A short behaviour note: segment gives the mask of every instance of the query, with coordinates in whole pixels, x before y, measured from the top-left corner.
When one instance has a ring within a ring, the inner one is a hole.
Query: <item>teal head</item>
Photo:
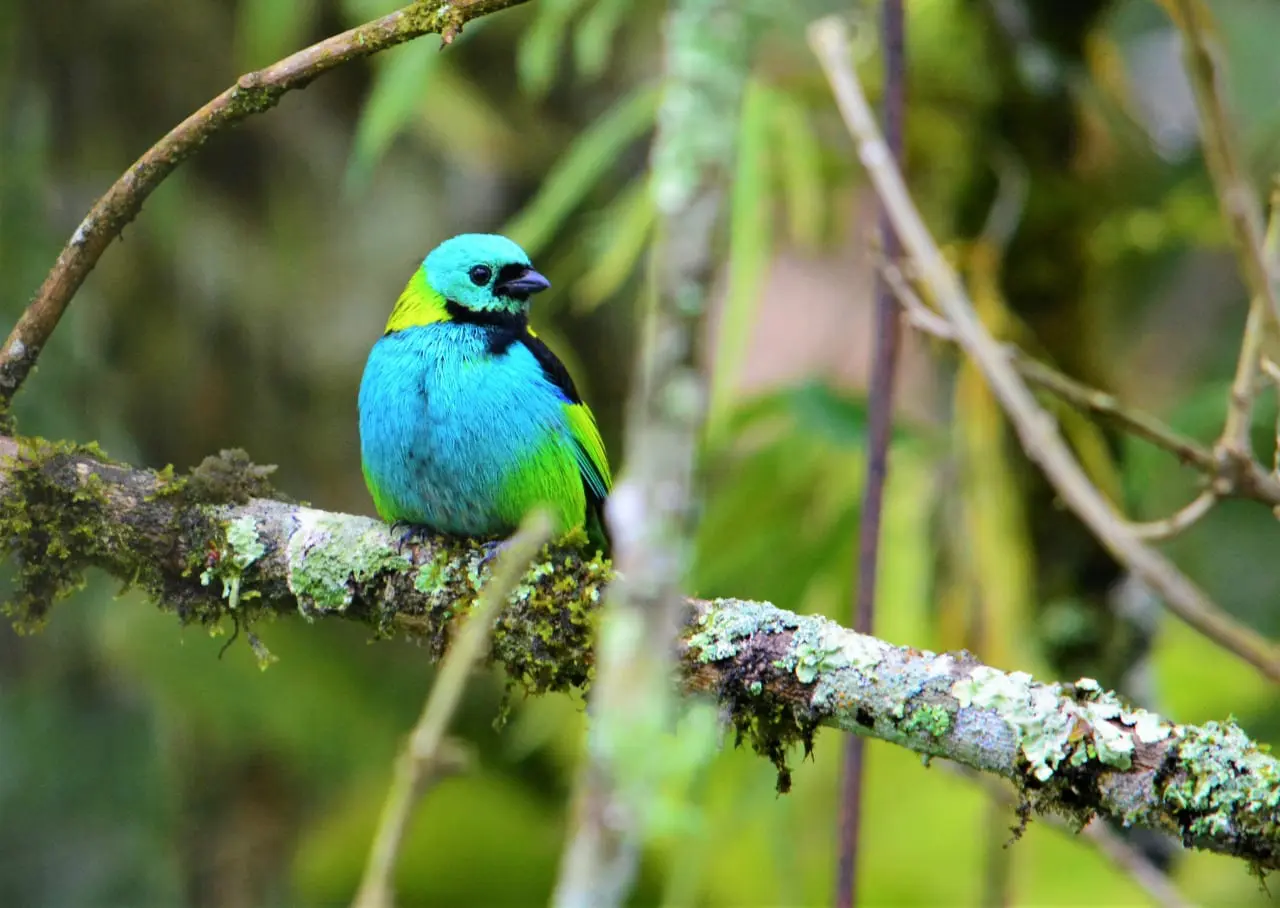
[[[471,312],[513,315],[526,315],[530,296],[549,287],[549,281],[532,267],[529,257],[521,247],[507,237],[491,234],[462,234],[445,241],[429,253],[423,263],[427,283],[448,302]]]
[[[429,253],[402,293],[387,323],[387,332],[443,321],[507,323],[526,320],[530,296],[551,286],[549,281],[532,267],[529,257],[519,245],[504,236],[490,234],[462,234],[446,240]]]

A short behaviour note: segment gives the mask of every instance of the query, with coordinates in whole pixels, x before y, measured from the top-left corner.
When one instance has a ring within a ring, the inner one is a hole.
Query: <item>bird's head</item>
[[[444,241],[427,255],[423,267],[427,284],[446,301],[454,317],[463,312],[482,317],[524,316],[527,312],[530,296],[550,287],[549,281],[532,267],[529,257],[520,246],[506,237],[490,234],[463,234]]]

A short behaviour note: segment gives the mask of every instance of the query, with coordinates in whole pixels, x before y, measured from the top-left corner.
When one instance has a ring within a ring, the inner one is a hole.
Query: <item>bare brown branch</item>
[[[263,69],[241,76],[234,85],[200,108],[147,150],[96,202],[59,255],[54,266],[0,349],[0,406],[7,405],[27,377],[74,296],[109,245],[138,214],[147,197],[212,135],[275,106],[286,92],[305,87],[318,76],[342,65],[430,33],[440,34],[445,45],[451,42],[467,22],[528,0],[418,0],[397,11],[306,48]]]
[[[1165,4],[1183,37],[1185,66],[1197,103],[1204,156],[1223,215],[1227,222],[1245,282],[1251,296],[1263,310],[1273,330],[1280,327],[1280,295],[1272,279],[1264,251],[1264,232],[1262,211],[1257,192],[1250,182],[1243,166],[1223,87],[1223,69],[1216,57],[1221,51],[1215,46],[1211,18],[1203,0],[1168,0]],[[1234,443],[1239,437],[1227,440]]]
[[[1033,357],[1014,345],[1005,344],[1004,349],[1012,365],[1028,383],[1057,397],[1078,410],[1110,421],[1131,434],[1173,455],[1182,463],[1202,473],[1211,483],[1215,495],[1220,498],[1236,497],[1254,500],[1273,508],[1280,506],[1280,480],[1255,462],[1221,461],[1209,447],[1175,430],[1153,415],[1127,405],[1111,393],[1086,385]],[[925,304],[895,265],[883,264],[882,268],[889,284],[903,307],[910,325],[922,333],[948,343],[956,343],[956,336],[950,322]]]

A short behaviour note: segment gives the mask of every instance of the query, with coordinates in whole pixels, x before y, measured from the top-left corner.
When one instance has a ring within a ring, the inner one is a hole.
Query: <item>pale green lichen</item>
[[[1037,684],[1024,672],[1007,673],[981,665],[952,685],[951,693],[963,707],[993,708],[1017,734],[1020,749],[1037,781],[1048,781],[1062,764],[1081,766],[1091,757],[1108,766],[1126,770],[1131,767],[1136,738],[1148,744],[1168,736],[1171,726],[1144,710],[1126,711],[1118,699],[1087,677],[1074,685],[1075,699],[1065,696],[1062,686]]]
[[[1178,814],[1185,815],[1186,831],[1195,836],[1223,837],[1238,832],[1242,823],[1268,830],[1274,835],[1280,825],[1280,764],[1251,741],[1234,721],[1224,723],[1210,722],[1201,727],[1179,727],[1175,761],[1180,771],[1171,777],[1162,794],[1164,802]]]
[[[874,638],[854,633],[825,618],[809,617],[800,623],[795,633],[790,651],[778,660],[778,667],[794,670],[798,680],[805,684],[812,683],[828,673],[850,668],[870,677],[884,657],[884,645]]]
[[[689,647],[703,664],[734,658],[739,653],[739,642],[759,633],[773,633],[796,628],[799,622],[796,616],[769,604],[745,601],[734,601],[729,608],[722,607],[724,602],[713,603],[711,609],[701,615],[698,623],[702,629],[690,636]]]
[[[258,596],[257,591],[242,591],[242,581],[248,568],[266,553],[266,548],[260,537],[256,521],[252,516],[245,515],[230,522],[226,528],[224,545],[217,553],[217,558],[199,575],[202,586],[209,586],[215,578],[222,582],[222,597],[228,601],[228,609],[236,610],[242,600]]]
[[[451,584],[456,570],[454,561],[444,549],[436,549],[430,562],[419,567],[414,579],[414,587],[419,593],[429,594],[443,586]]]
[[[286,551],[288,587],[297,599],[299,610],[306,618],[313,612],[343,611],[352,603],[354,587],[387,572],[404,572],[412,568],[408,554],[397,552],[390,540],[385,525],[375,521],[336,516],[306,508],[299,508],[297,529],[291,534]]]
[[[923,704],[914,708],[902,723],[899,728],[906,733],[922,731],[936,738],[944,736],[951,729],[952,718],[950,713],[945,707],[935,704]]]
[[[849,663],[843,652],[843,648],[839,642],[819,640],[815,643],[799,643],[794,647],[795,675],[800,682],[806,684],[812,683],[820,673],[847,667]]]
[[[826,619],[810,617],[796,634],[791,652],[782,660],[786,666],[794,668],[797,679],[804,683],[815,682],[810,703],[819,712],[845,711],[859,703],[866,693],[867,685],[877,679],[876,671],[888,651],[886,645],[874,638],[852,632]]]

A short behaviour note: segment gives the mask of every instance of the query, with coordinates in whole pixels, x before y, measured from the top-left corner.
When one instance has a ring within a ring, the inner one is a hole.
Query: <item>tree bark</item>
[[[1174,833],[1186,846],[1238,856],[1260,871],[1280,867],[1280,764],[1231,722],[1181,726],[1125,704],[1090,679],[1050,685],[983,665],[967,652],[935,654],[860,635],[820,616],[802,616],[759,601],[690,599],[685,602],[677,680],[684,693],[716,697],[740,737],[777,765],[780,791],[789,786],[788,753],[797,742],[808,751],[820,726],[861,734],[1010,779],[1031,810],[1068,816],[1081,824],[1096,815]],[[300,614],[307,620],[338,618],[364,623],[379,636],[409,636],[438,656],[487,577],[482,549],[470,541],[439,539],[401,549],[387,526],[369,518],[327,512],[267,497],[266,471],[231,451],[207,461],[185,478],[110,462],[96,450],[29,439],[0,438],[0,537],[18,563],[18,590],[6,605],[22,627],[40,623],[55,598],[74,589],[85,568],[93,566],[143,589],[185,621],[233,621],[262,656],[251,628],[264,618]],[[545,549],[516,590],[494,633],[491,657],[532,693],[565,690],[590,682],[594,617],[613,570],[609,562],[563,547]]]

